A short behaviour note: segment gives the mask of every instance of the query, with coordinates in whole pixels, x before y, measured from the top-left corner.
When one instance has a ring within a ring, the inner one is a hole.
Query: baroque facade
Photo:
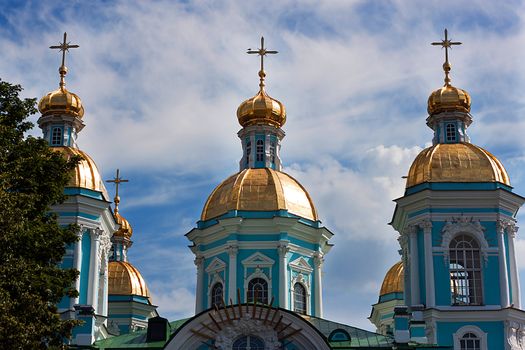
[[[376,333],[323,319],[322,278],[323,262],[331,248],[332,232],[323,226],[312,199],[306,189],[294,178],[282,171],[281,151],[286,115],[284,104],[268,95],[265,84],[264,57],[277,52],[266,50],[262,37],[260,49],[247,52],[260,55],[259,90],[255,96],[241,103],[237,111],[242,154],[238,172],[226,179],[213,190],[206,201],[196,227],[187,233],[197,270],[195,315],[187,319],[170,322],[158,315],[145,282],[140,273],[126,258],[133,232],[130,224],[119,212],[118,185],[125,181],[118,174],[115,178],[116,191],[112,210],[109,196],[94,161],[77,147],[77,136],[84,126],[84,109],[79,97],[65,88],[65,51],[74,47],[65,41],[58,48],[63,51],[59,88],[43,97],[38,105],[42,115],[38,122],[49,145],[67,158],[79,154],[82,158],[66,190],[67,201],[55,207],[61,224],[77,223],[80,227],[79,242],[68,248],[63,263],[64,268],[76,268],[81,273],[75,285],[80,294],[78,298],[64,299],[59,306],[62,317],[84,320],[75,330],[71,345],[99,349],[219,349],[223,350],[318,349],[524,349],[525,313],[522,309],[514,244],[517,212],[525,199],[512,191],[508,174],[499,159],[471,142],[466,130],[474,120],[470,113],[471,99],[467,92],[451,85],[448,48],[456,43],[449,41],[445,30],[445,40],[437,44],[445,48],[445,85],[429,96],[427,125],[434,131],[433,145],[418,154],[409,170],[404,196],[398,199],[391,225],[399,234],[401,260],[388,271],[369,319],[378,328]]]

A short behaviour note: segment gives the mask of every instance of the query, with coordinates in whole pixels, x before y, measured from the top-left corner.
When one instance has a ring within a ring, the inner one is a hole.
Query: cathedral
[[[522,309],[514,242],[517,229],[515,217],[525,198],[513,192],[508,174],[500,161],[489,152],[471,142],[467,130],[473,121],[469,92],[451,85],[448,49],[457,43],[450,40],[445,29],[445,39],[434,44],[445,48],[445,85],[429,94],[426,125],[434,131],[433,143],[416,157],[408,171],[404,195],[397,199],[391,225],[398,233],[401,259],[387,271],[369,318],[377,330],[372,332],[324,319],[322,273],[324,261],[334,247],[330,240],[334,234],[323,225],[312,198],[299,181],[283,171],[281,153],[287,116],[284,104],[267,93],[264,57],[277,52],[266,49],[262,37],[260,49],[247,51],[260,57],[259,88],[256,94],[239,105],[236,116],[241,127],[237,134],[242,150],[239,171],[218,184],[205,201],[200,218],[186,235],[195,258],[196,277],[195,314],[187,319],[169,321],[159,314],[141,272],[128,259],[128,249],[132,248],[132,227],[119,210],[119,184],[125,182],[118,170],[113,181],[117,193],[111,198],[94,160],[79,148],[77,139],[84,126],[84,108],[80,97],[66,89],[65,52],[78,46],[68,44],[65,33],[62,45],[54,47],[62,51],[59,88],[43,96],[38,105],[41,115],[37,122],[50,147],[67,158],[77,155],[82,157],[65,191],[67,200],[53,208],[61,225],[78,224],[78,242],[67,248],[61,267],[80,271],[74,287],[80,292],[76,298],[65,297],[58,306],[62,318],[81,320],[68,344],[72,348],[92,349],[247,350],[409,349],[451,349],[464,350],[525,349],[525,313]]]

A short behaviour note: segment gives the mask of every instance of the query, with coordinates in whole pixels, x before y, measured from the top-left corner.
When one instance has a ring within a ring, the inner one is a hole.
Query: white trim
[[[507,264],[505,244],[504,243],[504,236],[507,223],[503,221],[498,221],[496,224],[497,228],[496,231],[498,242],[499,253],[498,257],[499,263],[500,289],[501,303],[501,307],[504,308],[509,306],[509,285]]]
[[[224,281],[218,274],[214,274],[213,279],[211,283],[209,283],[207,296],[208,298],[208,308],[212,307],[212,294],[211,294],[213,287],[217,284],[221,284],[222,288],[223,302],[227,305],[228,305],[227,301],[225,299],[225,285]]]
[[[215,283],[221,283],[223,290],[223,300],[227,306],[227,302],[225,294],[225,286],[224,279],[220,275],[221,271],[224,275],[224,278],[226,278],[225,273],[226,263],[219,258],[215,257],[204,271],[208,274],[207,297],[208,302],[207,306],[208,308],[212,306],[211,299],[211,290]]]
[[[424,256],[425,266],[425,278],[426,300],[426,307],[433,307],[435,304],[435,295],[434,272],[433,262],[432,241],[432,222],[429,220],[424,220],[419,226],[423,229],[423,233],[425,257]]]
[[[309,265],[308,261],[303,257],[299,257],[289,263],[290,268],[297,271],[302,272],[306,274],[310,274],[313,272],[313,268]]]
[[[272,297],[272,282],[271,277],[268,277],[258,266],[253,273],[249,276],[245,277],[244,284],[244,291],[245,301],[247,304],[248,300],[248,287],[249,283],[252,279],[259,278],[263,279],[267,282],[268,290],[268,303],[269,303]]]
[[[454,349],[461,350],[460,341],[466,333],[473,333],[479,338],[480,342],[480,350],[488,350],[487,345],[487,334],[477,327],[472,325],[468,325],[462,327],[456,331],[453,335],[454,343]]]
[[[218,272],[224,270],[225,270],[226,264],[225,262],[220,259],[216,257],[215,257],[208,266],[205,270],[208,274],[210,274],[214,272]]]
[[[485,228],[481,225],[479,220],[476,220],[472,217],[460,216],[462,217],[455,217],[447,219],[442,231],[442,239],[441,248],[443,249],[444,255],[443,255],[446,265],[449,261],[449,250],[450,242],[458,235],[464,233],[470,234],[477,240],[480,245],[480,252],[484,259],[485,263],[489,262],[487,253],[489,246],[484,235]]]
[[[310,289],[311,291],[310,284],[310,276],[305,276],[301,273],[299,273],[291,280],[290,291],[290,310],[295,312],[294,308],[295,306],[294,292],[294,288],[296,283],[302,285],[305,291],[305,301],[306,315],[311,315],[311,294]]]

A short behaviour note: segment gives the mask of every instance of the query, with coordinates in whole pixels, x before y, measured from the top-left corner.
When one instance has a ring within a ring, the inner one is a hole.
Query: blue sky
[[[241,1],[0,1],[0,78],[23,86],[27,97],[40,97],[58,86],[59,54],[47,48],[58,43],[66,30],[71,41],[81,46],[68,55],[67,87],[84,99],[86,127],[79,136],[79,146],[95,159],[105,179],[112,178],[117,167],[130,182],[121,187],[121,212],[135,228],[129,259],[144,274],[161,314],[173,320],[193,314],[195,270],[185,234],[195,225],[207,196],[218,183],[237,171],[242,149],[235,133],[240,129],[235,114],[238,105],[257,91],[258,59],[244,53],[248,47],[255,48],[264,34],[268,48],[281,52],[266,61],[268,93],[284,103],[288,113],[281,153],[286,171],[298,179],[311,193],[324,224],[335,233],[335,246],[326,258],[324,276],[325,317],[372,330],[367,318],[387,269],[399,259],[396,233],[388,225],[394,209],[392,199],[403,195],[404,176],[417,153],[431,141],[432,131],[425,126],[427,96],[443,84],[443,52],[429,43],[441,40],[446,26],[452,39],[465,43],[451,51],[452,83],[470,92],[474,122],[469,130],[473,142],[496,154],[507,168],[516,192],[525,196],[525,107],[524,103],[525,5],[522,1],[428,1],[268,0],[263,2]],[[525,281],[525,242],[518,233],[521,280]]]

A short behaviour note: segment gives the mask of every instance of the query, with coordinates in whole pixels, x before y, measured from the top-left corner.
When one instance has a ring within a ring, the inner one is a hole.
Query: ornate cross
[[[448,50],[450,47],[451,49],[453,45],[460,45],[463,43],[459,42],[455,42],[451,41],[448,37],[448,33],[447,29],[444,30],[445,38],[445,39],[440,42],[432,42],[431,45],[438,45],[445,49],[445,63],[443,64],[443,68],[445,72],[445,83],[446,85],[450,85],[450,81],[449,74],[451,68],[448,57]]]
[[[111,183],[115,183],[116,188],[116,192],[114,200],[115,204],[115,213],[119,212],[118,211],[118,205],[120,201],[119,192],[119,184],[125,182],[129,182],[129,180],[121,178],[119,169],[117,169],[116,172],[116,176],[114,179],[110,180],[106,180],[106,182]]]
[[[80,46],[78,45],[70,45],[70,42],[67,42],[67,34],[65,31],[63,38],[63,42],[56,46],[50,46],[50,49],[60,49],[58,50],[62,51],[62,61],[61,66],[65,66],[65,58],[66,52],[68,52],[70,48],[77,48]]]
[[[277,54],[278,52],[279,51],[267,50],[264,46],[264,37],[261,37],[261,47],[257,50],[252,50],[250,47],[247,51],[248,54],[256,54],[260,55],[261,62],[261,66],[260,70],[263,71],[264,69],[264,56],[268,54]]]

